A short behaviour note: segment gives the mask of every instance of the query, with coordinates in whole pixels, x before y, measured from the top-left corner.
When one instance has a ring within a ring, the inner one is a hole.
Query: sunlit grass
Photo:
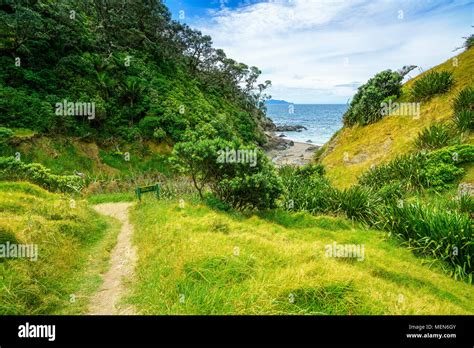
[[[71,200],[71,197],[50,193],[32,184],[17,182],[0,182],[0,243],[34,244],[38,246],[38,261],[21,258],[0,258],[0,314],[80,314],[86,312],[90,296],[98,290],[102,281],[99,275],[107,269],[110,250],[114,246],[119,228],[118,223],[111,219],[105,219],[96,213],[83,200]]]
[[[206,207],[186,204],[182,210],[177,202],[166,202],[149,199],[132,210],[132,222],[136,225],[134,241],[139,257],[136,272],[137,278],[131,286],[134,294],[129,298],[141,314],[374,314],[473,314],[474,297],[471,286],[450,278],[434,265],[429,269],[428,259],[418,258],[381,232],[363,229],[349,221],[332,217],[314,217],[303,213],[291,214],[277,211],[248,216],[221,213]],[[341,244],[364,244],[364,260],[325,257],[325,246],[334,242]]]
[[[428,101],[420,103],[420,117],[416,118],[409,116],[388,116],[377,122],[363,127],[357,126],[341,129],[334,141],[336,146],[324,156],[322,163],[326,166],[327,176],[335,186],[343,189],[356,183],[359,176],[373,165],[377,165],[391,160],[399,155],[404,154],[415,149],[414,142],[420,131],[434,123],[438,123],[452,119],[454,114],[453,104],[459,92],[468,86],[474,85],[474,49],[462,53],[456,57],[449,60],[435,67],[433,71],[447,71],[452,72],[455,82],[453,87],[445,94],[434,97]],[[410,93],[413,83],[428,73],[428,71],[405,83],[402,89],[402,95],[398,102],[412,102]],[[466,140],[472,143],[472,137]]]

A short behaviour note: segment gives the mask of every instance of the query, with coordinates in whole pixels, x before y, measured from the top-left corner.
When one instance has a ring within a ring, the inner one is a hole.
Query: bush
[[[455,100],[453,105],[454,113],[454,122],[459,130],[462,132],[474,129],[474,89],[470,87],[466,87],[458,94]]]
[[[207,186],[222,201],[237,209],[268,209],[275,208],[277,200],[283,191],[283,187],[280,179],[277,175],[272,164],[263,152],[255,147],[245,146],[236,141],[232,142],[217,138],[201,140],[195,139],[191,141],[176,144],[173,150],[173,160],[184,173],[189,174],[201,198],[204,199],[204,191]],[[230,155],[235,150],[247,154],[246,158],[239,159]]]
[[[160,142],[164,140],[166,137],[166,133],[163,129],[159,128],[155,128],[153,132],[153,137],[156,141]]]
[[[469,49],[473,46],[474,46],[474,34],[472,34],[469,36],[464,38],[466,39],[463,46],[464,48]]]
[[[440,124],[435,124],[424,129],[419,133],[415,142],[415,146],[420,150],[424,149],[431,150],[441,148],[447,146],[452,142],[453,138],[451,133],[447,126]]]
[[[445,93],[451,88],[454,83],[454,80],[451,72],[445,71],[438,72],[434,71],[427,74],[416,81],[413,85],[411,92],[412,98],[417,101],[427,100],[433,96]]]
[[[354,186],[339,193],[339,202],[341,210],[345,213],[348,218],[363,222],[369,225],[374,225],[378,220],[378,206],[382,203],[381,199],[366,187]]]
[[[357,124],[364,125],[375,122],[383,117],[380,106],[382,102],[388,98],[392,98],[399,97],[401,93],[401,82],[403,79],[404,75],[390,70],[386,70],[377,74],[365,84],[360,86],[343,118],[344,125],[349,126]]]
[[[453,104],[454,112],[456,113],[465,110],[474,110],[474,89],[471,87],[466,87],[460,92],[459,93],[456,97]]]
[[[11,129],[3,127],[0,127],[0,143],[4,142],[13,136],[14,132]]]
[[[381,165],[370,170],[363,174],[359,179],[360,184],[377,190],[388,184],[399,183],[404,190],[411,191],[430,188],[436,191],[450,188],[455,180],[462,176],[464,171],[459,165],[474,161],[474,145],[463,144],[445,148],[428,153],[413,153],[404,155],[397,158],[386,164]]]
[[[457,128],[460,132],[464,132],[470,130],[474,130],[474,111],[468,110],[465,110],[455,113],[453,120]]]
[[[419,203],[396,205],[390,205],[386,207],[383,216],[383,228],[406,241],[408,246],[421,254],[428,255],[446,262],[452,267],[455,278],[466,278],[472,283],[473,268],[472,258],[474,254],[474,242],[472,238],[473,231],[472,226],[472,222],[467,214],[463,214],[453,211],[441,210],[420,205]]]
[[[339,209],[339,198],[337,190],[333,188],[329,182],[322,174],[325,171],[321,165],[315,166],[309,165],[303,167],[297,168],[289,166],[282,167],[280,170],[280,175],[282,178],[283,184],[286,190],[285,195],[285,209],[295,211],[307,211],[313,214],[322,213],[336,213]]]
[[[15,159],[14,157],[0,157],[0,180],[25,180],[36,184],[51,191],[70,192],[78,192],[82,189],[83,183],[82,179],[80,177],[73,175],[58,175],[51,173],[51,170],[38,163],[31,163],[27,164]]]

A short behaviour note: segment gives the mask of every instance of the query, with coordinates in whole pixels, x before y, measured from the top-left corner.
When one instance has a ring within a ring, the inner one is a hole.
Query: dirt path
[[[136,252],[132,244],[133,226],[130,224],[128,216],[128,209],[133,203],[107,203],[97,205],[93,208],[100,213],[118,219],[122,224],[120,232],[117,238],[117,243],[111,253],[110,268],[103,276],[103,283],[101,288],[97,294],[91,299],[89,314],[94,315],[126,315],[135,314],[134,308],[119,306],[119,301],[126,292],[122,278],[129,278],[133,276],[134,267],[136,262]]]

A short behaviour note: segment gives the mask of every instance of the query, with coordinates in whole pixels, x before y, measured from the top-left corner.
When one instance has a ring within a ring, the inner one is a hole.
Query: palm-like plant
[[[127,101],[131,114],[131,123],[133,126],[133,109],[136,102],[139,101],[146,89],[146,86],[143,80],[135,77],[128,77],[119,87],[121,94],[122,98]]]

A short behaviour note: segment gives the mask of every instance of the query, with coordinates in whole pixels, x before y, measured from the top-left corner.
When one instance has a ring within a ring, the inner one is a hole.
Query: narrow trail
[[[128,209],[133,203],[105,203],[94,206],[94,209],[100,213],[118,219],[122,224],[121,229],[117,238],[117,243],[111,253],[110,264],[110,268],[103,276],[103,283],[100,290],[92,297],[88,315],[131,315],[136,314],[134,308],[120,306],[119,302],[126,292],[124,284],[124,278],[132,278],[136,261],[136,252],[132,244],[133,226],[130,224],[128,216]]]

